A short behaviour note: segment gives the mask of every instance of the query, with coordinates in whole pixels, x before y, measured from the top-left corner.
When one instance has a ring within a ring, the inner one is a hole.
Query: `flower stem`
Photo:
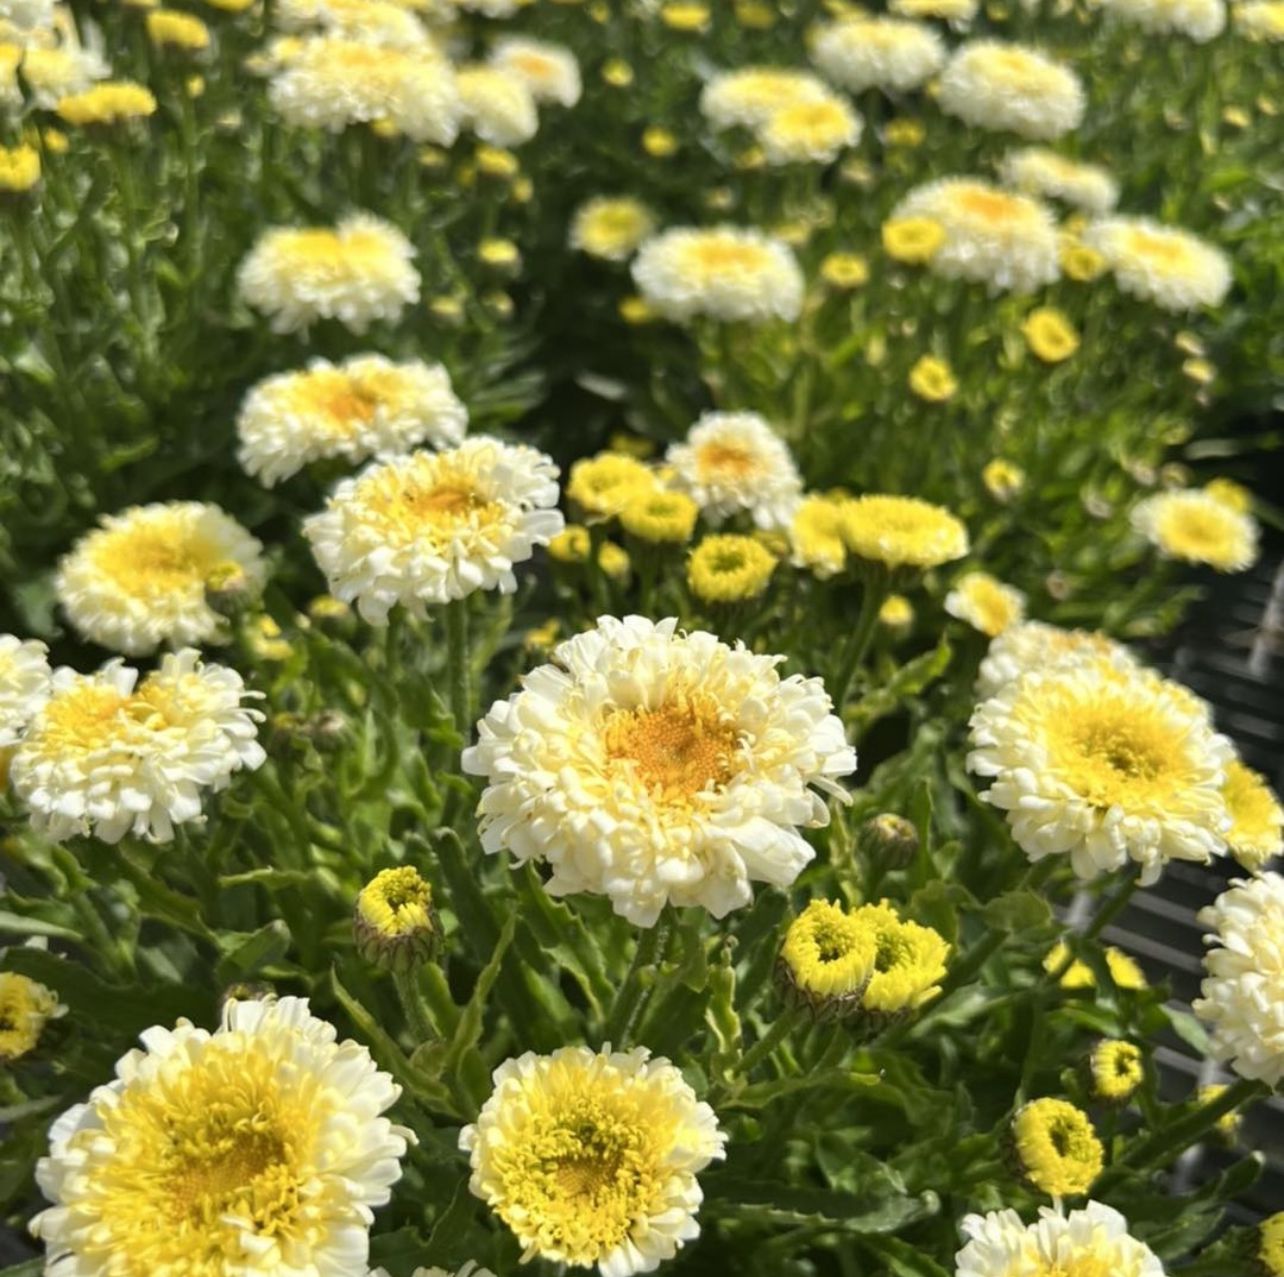
[[[402,970],[396,970],[393,974],[396,991],[407,1021],[415,1036],[420,1042],[433,1040],[439,1036],[437,1029],[427,1005],[419,981],[419,972],[413,968]]]
[[[672,924],[667,910],[652,928],[644,930],[639,936],[632,961],[607,1018],[605,1038],[617,1050],[626,1047],[630,1037],[639,1020],[649,992],[642,982],[642,971],[654,967],[667,944],[668,932]]]
[[[456,727],[466,744],[469,738],[472,726],[470,709],[471,701],[471,661],[469,619],[466,600],[460,599],[448,604],[445,611],[448,653],[450,704]]]
[[[790,1008],[778,1015],[764,1035],[743,1055],[735,1066],[736,1072],[747,1076],[757,1065],[770,1056],[775,1049],[798,1025],[803,1014],[798,1008]]]
[[[835,710],[841,715],[851,684],[872,640],[881,607],[889,588],[889,578],[882,569],[871,567],[866,573],[860,611],[853,631],[849,638],[838,666],[838,672],[831,689]]]

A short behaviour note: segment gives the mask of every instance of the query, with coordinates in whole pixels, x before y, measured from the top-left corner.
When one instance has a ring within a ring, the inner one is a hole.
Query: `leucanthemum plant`
[[[900,1277],[1139,1277],[1284,1272],[1281,1228],[1258,1177],[1282,1074],[1278,860],[1284,828],[1271,755],[1223,714],[1184,620],[1205,592],[1235,625],[1217,669],[1274,660],[1235,592],[1271,574],[1279,545],[1268,420],[1279,399],[1277,0],[1110,0],[1077,8],[892,0],[886,12],[754,1],[216,0],[196,9],[0,0],[0,310],[0,629],[0,1214],[16,1271],[106,1277],[498,1277],[518,1271],[895,1273]],[[1178,886],[1207,934],[1203,987],[1189,1014],[1160,957],[1198,938],[1136,946],[1132,923]],[[1174,1050],[1191,1053],[1196,1084],[1173,1086]]]

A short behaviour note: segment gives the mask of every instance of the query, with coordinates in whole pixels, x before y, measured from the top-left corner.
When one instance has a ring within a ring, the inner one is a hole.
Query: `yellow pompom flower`
[[[516,271],[521,266],[521,256],[517,245],[511,240],[495,237],[483,239],[479,244],[477,251],[478,259],[485,265],[503,271]]]
[[[430,884],[410,865],[382,870],[358,893],[354,911],[354,932],[357,949],[366,960],[389,970],[406,970],[430,959],[437,948],[440,932]]]
[[[1253,495],[1249,489],[1229,478],[1219,477],[1208,482],[1204,487],[1204,493],[1237,513],[1250,513],[1253,505]]]
[[[1007,502],[1022,490],[1025,484],[1025,473],[1019,466],[1002,458],[995,458],[986,464],[982,472],[982,482],[992,497],[1001,502]]]
[[[804,498],[797,508],[789,530],[793,565],[808,569],[820,579],[831,577],[842,571],[846,564],[847,548],[842,534],[844,501],[816,493]]]
[[[631,559],[628,552],[621,546],[609,540],[603,542],[598,552],[597,563],[602,572],[609,578],[617,582],[626,581],[631,571]]]
[[[890,219],[882,224],[881,238],[884,249],[895,260],[909,264],[924,264],[930,261],[945,242],[945,231],[940,223],[925,217],[904,217]]]
[[[1222,794],[1232,824],[1224,836],[1231,854],[1241,866],[1253,873],[1261,873],[1270,861],[1284,852],[1284,811],[1265,778],[1236,759],[1228,764]]]
[[[186,1022],[145,1032],[142,1049],[129,1052],[117,1065],[116,1076],[52,1124],[49,1156],[40,1162],[36,1178],[54,1204],[30,1225],[59,1263],[83,1274],[183,1272],[188,1277],[272,1277],[283,1272],[365,1272],[373,1208],[387,1203],[413,1133],[382,1116],[399,1098],[400,1089],[356,1041],[337,1042],[334,1026],[311,1016],[306,999],[227,1001],[221,1025],[213,1034]]]
[[[687,572],[687,582],[694,596],[707,603],[738,603],[759,597],[765,590],[778,561],[759,541],[752,537],[729,534],[706,537],[690,555]]]
[[[29,191],[37,185],[41,176],[41,162],[39,153],[33,146],[22,144],[12,147],[0,146],[0,191],[23,193]]]
[[[588,561],[591,548],[591,537],[588,529],[580,525],[572,524],[567,526],[549,541],[547,548],[550,557],[558,562],[569,564],[582,564]]]
[[[81,126],[116,124],[149,117],[157,110],[157,103],[153,94],[145,87],[131,81],[109,81],[82,92],[64,97],[58,101],[55,109],[60,118],[72,125]]]
[[[1284,42],[1284,0],[1246,0],[1231,7],[1236,30],[1251,40],[1275,43]],[[1284,1275],[1284,1223],[1282,1223],[1279,1264],[1275,1271]]]
[[[857,1013],[874,972],[878,954],[876,933],[845,911],[841,904],[813,899],[788,927],[777,965],[781,986],[791,1001],[808,1006],[818,1017],[845,1017]]]
[[[145,23],[148,38],[156,48],[170,48],[191,52],[205,50],[210,44],[210,31],[206,24],[197,17],[177,10],[161,8],[150,11],[146,16]]]
[[[820,272],[822,280],[834,289],[849,290],[859,287],[869,280],[869,268],[867,260],[859,254],[848,252],[834,252],[825,257],[821,263]]]
[[[878,617],[880,624],[895,632],[904,632],[913,624],[915,614],[912,604],[904,595],[892,594],[885,599],[880,607]]]
[[[629,63],[619,58],[608,59],[602,68],[601,75],[604,82],[612,87],[621,88],[629,87],[634,81],[635,77],[633,69]]]
[[[1022,332],[1031,351],[1041,360],[1048,363],[1060,363],[1071,357],[1079,348],[1080,338],[1070,321],[1062,312],[1050,307],[1040,307],[1030,312],[1022,325]]]
[[[654,473],[638,459],[615,452],[605,452],[593,457],[579,460],[572,465],[566,489],[566,496],[592,518],[607,519],[618,515],[635,496],[654,491],[658,485]]]
[[[523,1262],[537,1257],[563,1266],[588,1267],[619,1277],[652,1270],[700,1233],[695,1214],[702,1197],[696,1175],[724,1153],[725,1139],[712,1109],[698,1099],[677,1068],[640,1047],[625,1053],[569,1045],[543,1057],[531,1052],[503,1063],[493,1074],[494,1090],[475,1121],[460,1132],[460,1147],[469,1154],[472,1171],[470,1189],[512,1230],[522,1248]]]
[[[1068,1101],[1044,1097],[1024,1105],[1013,1119],[1011,1131],[1015,1155],[1023,1176],[1034,1190],[1059,1198],[1086,1194],[1101,1174],[1104,1156],[1103,1147],[1088,1116]]]
[[[644,131],[642,139],[643,149],[654,158],[667,158],[673,155],[678,150],[678,140],[672,132],[659,126],[650,126]]]
[[[660,8],[659,16],[662,23],[671,30],[686,33],[702,33],[708,30],[711,22],[711,15],[708,5],[690,0],[671,0]]]
[[[643,541],[655,544],[683,544],[690,540],[699,514],[699,506],[693,498],[684,493],[658,489],[634,496],[621,511],[620,522],[625,531]]]
[[[1127,1041],[1106,1039],[1097,1045],[1090,1056],[1089,1067],[1094,1097],[1112,1104],[1121,1104],[1130,1099],[1144,1080],[1145,1074],[1143,1054],[1137,1046]]]
[[[926,355],[917,360],[911,369],[908,380],[909,387],[917,396],[929,402],[938,403],[945,402],[954,397],[958,389],[958,383],[948,363],[937,357]]]
[[[771,114],[757,131],[767,163],[774,165],[797,163],[830,163],[845,149],[858,143],[862,130],[862,120],[845,100],[834,95],[815,102],[801,102],[785,106]]]
[[[597,197],[579,207],[573,218],[570,231],[570,247],[599,259],[619,262],[627,260],[637,248],[655,230],[655,221],[649,209],[638,200],[627,197]]]
[[[843,503],[842,536],[850,552],[863,559],[884,564],[892,568],[907,566],[925,569],[938,566],[962,557],[968,552],[969,540],[966,528],[953,514],[943,508],[915,498],[889,495],[866,495]]]
[[[1110,946],[1104,952],[1106,967],[1115,986],[1121,990],[1138,991],[1147,988],[1147,981],[1141,968],[1132,957],[1116,947]],[[1068,990],[1095,988],[1097,982],[1092,968],[1080,959],[1075,959],[1064,971],[1059,981],[1061,987]],[[1043,959],[1043,967],[1050,975],[1064,967],[1070,950],[1065,942],[1058,942]]]
[[[926,137],[926,129],[920,120],[909,118],[898,118],[889,122],[884,131],[884,141],[889,146],[898,146],[912,148],[921,145]]]
[[[987,573],[974,571],[966,573],[957,580],[945,600],[945,610],[951,615],[964,621],[986,636],[993,638],[1024,619],[1026,598],[1023,592],[1000,581]]]
[[[18,972],[0,972],[0,1063],[9,1063],[31,1053],[36,1047],[47,1022],[64,1014],[67,1008],[59,1004],[56,994],[43,985]]]
[[[872,936],[875,950],[874,970],[862,1001],[863,1010],[876,1020],[886,1023],[909,1016],[937,994],[946,972],[950,946],[933,928],[903,919],[888,901],[856,907],[849,915],[857,928]]]

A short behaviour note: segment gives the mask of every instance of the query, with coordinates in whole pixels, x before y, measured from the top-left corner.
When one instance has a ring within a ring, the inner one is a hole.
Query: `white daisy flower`
[[[1221,572],[1235,572],[1247,570],[1257,559],[1259,534],[1257,522],[1250,513],[1234,509],[1204,489],[1190,489],[1156,493],[1138,503],[1131,512],[1131,525],[1165,556],[1193,564],[1206,564]]]
[[[763,417],[753,413],[704,413],[682,442],[669,446],[665,461],[673,471],[668,483],[693,497],[708,520],[716,525],[740,512],[748,512],[757,526],[766,529],[788,529],[801,500],[802,482],[789,449]]]
[[[724,129],[734,127],[755,129],[763,125],[778,111],[786,107],[822,102],[832,95],[820,78],[806,72],[782,67],[753,66],[714,74],[702,89],[699,106],[702,114],[715,128]]]
[[[1284,877],[1272,871],[1248,881],[1238,881],[1199,914],[1200,923],[1216,932],[1205,937],[1210,949],[1203,958],[1208,974],[1201,987],[1202,997],[1194,1003],[1194,1011],[1211,1026],[1211,1054],[1245,1078],[1263,1081],[1275,1088],[1284,1076]]]
[[[989,637],[993,638],[1021,622],[1025,613],[1026,596],[1022,591],[1004,583],[984,572],[972,571],[959,577],[945,599],[944,606],[946,611]]]
[[[1023,674],[1032,671],[1051,672],[1065,665],[1088,659],[1105,659],[1126,669],[1137,668],[1137,661],[1125,647],[1100,633],[1065,629],[1037,621],[1028,621],[1011,626],[994,638],[980,667],[976,687],[978,700],[987,700]]]
[[[946,60],[946,48],[938,34],[926,25],[915,21],[884,17],[852,17],[830,24],[821,29],[811,48],[811,58],[829,80],[855,94],[874,87],[890,93],[904,93],[919,88],[940,71]]]
[[[1000,164],[1000,177],[1004,184],[1026,194],[1058,199],[1085,211],[1099,215],[1109,212],[1117,202],[1119,193],[1118,184],[1106,169],[1099,166],[1071,160],[1045,148],[1027,147],[1006,153]]]
[[[456,83],[461,100],[464,124],[478,137],[494,146],[511,147],[523,144],[535,136],[538,130],[539,122],[535,98],[523,80],[503,70],[483,65],[469,65],[457,69]]]
[[[537,102],[558,104],[568,108],[577,105],[582,91],[580,71],[577,61],[569,50],[560,45],[519,37],[506,37],[494,42],[488,61],[496,69],[523,82]]]
[[[718,918],[751,901],[753,880],[786,887],[815,854],[797,829],[828,822],[825,796],[844,798],[840,779],[854,771],[855,758],[820,680],[778,675],[779,657],[757,655],[703,632],[677,633],[677,621],[602,617],[595,628],[556,647],[551,663],[525,676],[522,690],[494,706],[478,727],[478,744],[464,751],[463,769],[489,781],[479,806],[483,847],[491,854],[506,850],[516,861],[539,860],[552,869],[546,888],[559,895],[585,891],[608,895],[616,912],[638,925],[651,927],[665,904],[702,906]]]
[[[853,146],[859,141],[863,128],[862,119],[846,100],[838,96],[831,95],[818,102],[786,106],[773,113],[756,132],[767,163],[775,166],[799,163],[831,163],[844,150]]]
[[[1030,197],[1001,190],[975,178],[946,178],[914,189],[893,211],[893,219],[925,218],[940,225],[945,239],[930,259],[930,269],[948,278],[961,278],[988,285],[991,291],[1031,292],[1059,278],[1058,230],[1049,208]]]
[[[478,435],[455,448],[437,453],[419,452],[369,466],[360,476],[340,482],[323,511],[306,519],[303,529],[334,596],[355,606],[366,621],[381,625],[398,602],[419,617],[427,604],[444,604],[480,589],[516,590],[513,566],[530,558],[536,545],[544,545],[564,527],[563,516],[554,508],[558,500],[557,467],[542,452]]]
[[[26,725],[44,705],[49,695],[51,675],[45,643],[34,640],[23,641],[11,634],[0,634],[0,750],[12,746],[20,737]]]
[[[1085,879],[1121,868],[1131,860],[1140,866],[1143,886],[1154,882],[1169,859],[1205,862],[1226,852],[1224,836],[1230,823],[1222,795],[1226,769],[1234,757],[1229,741],[1212,731],[1206,707],[1186,690],[1147,671],[1123,667],[1108,658],[1089,658],[1051,670],[1029,670],[976,707],[971,720],[972,751],[966,760],[969,770],[993,781],[984,799],[1007,812],[1014,839],[1032,862],[1051,855],[1068,855],[1077,874]]]
[[[1192,233],[1145,218],[1119,216],[1094,222],[1084,231],[1083,241],[1103,255],[1123,291],[1173,312],[1217,306],[1224,300],[1233,282],[1229,257]]]
[[[143,1049],[127,1053],[116,1065],[116,1077],[52,1124],[49,1155],[37,1165],[37,1183],[53,1205],[32,1220],[32,1232],[46,1243],[49,1269],[83,1277],[105,1277],[125,1271],[186,1273],[194,1277],[294,1277],[366,1272],[372,1209],[387,1203],[413,1134],[382,1116],[397,1101],[401,1090],[356,1041],[338,1042],[335,1027],[311,1015],[306,999],[228,1000],[218,1029],[212,1034],[181,1019],[173,1029],[156,1026],[142,1034]]]
[[[1034,49],[1001,41],[987,40],[966,43],[954,52],[940,77],[938,102],[942,109],[968,124],[991,131],[1012,131],[1030,139],[1051,140],[1075,129],[1082,121],[1086,101],[1082,84],[1073,72]]]
[[[1151,33],[1184,35],[1199,43],[1208,42],[1220,34],[1226,25],[1226,6],[1223,0],[1095,0],[1104,10]]]
[[[427,441],[438,447],[460,443],[468,421],[467,409],[454,394],[448,373],[442,366],[413,360],[396,363],[380,355],[359,355],[335,365],[323,359],[314,361],[307,370],[280,374],[264,379],[249,392],[237,419],[238,459],[245,470],[269,487],[317,460],[339,457],[355,464],[370,457],[402,454]]]
[[[661,233],[643,244],[632,264],[633,277],[646,301],[659,314],[678,322],[702,315],[725,321],[762,322],[773,319],[795,320],[802,309],[804,279],[791,249],[782,241],[753,230],[722,226],[709,229],[680,228]]]
[[[449,146],[457,136],[463,109],[452,66],[429,44],[403,48],[383,46],[337,36],[307,37],[269,84],[269,100],[285,121],[297,127],[320,128],[337,133],[353,123],[387,122],[413,140]]]
[[[158,669],[139,682],[138,672],[114,659],[95,674],[84,675],[63,667],[54,673],[48,701],[33,717],[10,762],[13,789],[30,810],[33,826],[55,841],[86,833],[112,844],[128,834],[160,842],[172,840],[174,826],[201,819],[203,791],[223,789],[237,770],[258,768],[266,757],[257,740],[256,723],[263,715],[242,705],[250,695],[237,672],[217,665],[202,665],[196,650],[167,654]]]
[[[396,321],[405,306],[419,301],[420,276],[413,264],[415,249],[395,226],[363,212],[344,219],[336,228],[273,228],[262,234],[238,270],[238,290],[247,303],[270,318],[274,332],[287,333],[305,329],[319,319],[335,319],[360,334],[374,321]]]
[[[226,640],[226,621],[207,603],[207,588],[229,577],[241,582],[250,593],[259,591],[267,576],[261,543],[216,505],[198,502],[169,502],[135,507],[101,518],[99,527],[84,536],[60,562],[55,582],[58,601],[74,628],[87,639],[128,655],[148,654],[163,644],[174,646]]]

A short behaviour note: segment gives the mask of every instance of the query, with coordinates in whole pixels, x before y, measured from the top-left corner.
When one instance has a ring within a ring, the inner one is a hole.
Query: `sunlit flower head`
[[[1129,1235],[1126,1218],[1110,1207],[1090,1200],[1082,1210],[1041,1209],[1039,1222],[1025,1225],[1015,1210],[966,1216],[959,1227],[967,1243],[955,1258],[955,1277],[1050,1277],[1054,1274],[1078,1277],[1164,1277],[1165,1271],[1161,1261],[1146,1245]]]
[[[1026,1103],[1013,1118],[1011,1129],[1014,1154],[1024,1177],[1035,1190],[1058,1198],[1086,1194],[1101,1173],[1104,1159],[1103,1147],[1088,1116],[1069,1102],[1054,1098],[1043,1098]]]
[[[1184,35],[1199,43],[1210,41],[1223,31],[1226,21],[1226,6],[1223,0],[1096,0],[1106,12],[1153,34],[1177,34]]]
[[[1247,0],[1232,6],[1235,29],[1250,39],[1273,43],[1284,42],[1284,0]],[[1278,1271],[1284,1274],[1284,1219],[1282,1219],[1279,1265]]]
[[[1060,363],[1071,357],[1078,350],[1080,343],[1079,335],[1064,313],[1051,307],[1039,307],[1029,313],[1022,324],[1021,331],[1032,353],[1045,363]]]
[[[967,42],[954,53],[940,76],[938,102],[943,110],[970,125],[991,131],[1009,131],[1031,139],[1044,140],[1056,138],[1076,128],[1082,122],[1086,97],[1079,79],[1067,68],[1029,47],[992,40]]]
[[[566,489],[567,498],[580,508],[591,520],[615,517],[636,497],[654,492],[660,486],[653,470],[638,459],[619,452],[608,451],[573,463]]]
[[[255,724],[263,715],[242,705],[250,696],[238,674],[222,666],[201,664],[197,651],[187,649],[166,655],[158,668],[140,681],[137,671],[112,660],[93,676],[64,668],[54,672],[49,700],[32,719],[11,761],[11,782],[39,831],[56,840],[87,833],[112,844],[127,834],[163,842],[172,839],[174,826],[201,819],[203,791],[224,789],[235,771],[258,767],[264,759]]]
[[[920,398],[931,403],[943,403],[953,398],[958,390],[958,383],[949,364],[944,360],[932,355],[924,355],[917,360],[910,370],[908,381],[911,391]]]
[[[1191,563],[1208,565],[1221,572],[1239,572],[1250,568],[1258,556],[1258,526],[1252,515],[1236,511],[1199,488],[1157,493],[1144,499],[1132,509],[1132,526],[1165,556]]]
[[[1126,648],[1101,633],[1066,629],[1035,621],[1028,621],[1008,628],[991,644],[978,676],[977,693],[979,699],[987,699],[1023,673],[1040,670],[1045,671],[1086,660],[1106,660],[1125,668],[1136,668],[1136,660]]]
[[[32,640],[24,641],[11,634],[0,634],[0,751],[17,742],[26,725],[43,706],[49,695],[51,673],[47,658],[47,648],[43,642]]]
[[[60,1117],[50,1130],[50,1152],[37,1167],[37,1183],[53,1205],[33,1220],[32,1231],[45,1242],[50,1263],[86,1277],[104,1277],[124,1271],[179,1272],[195,1277],[283,1277],[287,1274],[365,1273],[373,1208],[387,1203],[412,1134],[382,1117],[401,1091],[356,1041],[337,1042],[333,1026],[311,1015],[305,998],[226,1003],[220,1027],[212,1034],[181,1019],[173,1029],[156,1026],[142,1035],[143,1049],[128,1052],[116,1065],[116,1077]]]
[[[882,17],[850,17],[821,28],[811,48],[811,58],[826,77],[841,87],[855,93],[875,88],[895,93],[903,93],[920,87],[941,69],[946,59],[945,47],[937,32],[918,22]]]
[[[361,475],[340,482],[323,511],[304,520],[304,532],[333,595],[354,605],[368,623],[385,624],[390,610],[399,603],[416,616],[424,616],[426,605],[439,605],[484,589],[510,593],[517,589],[513,566],[530,558],[536,545],[544,545],[564,527],[561,514],[554,508],[558,499],[557,468],[547,456],[525,445],[510,445],[479,435],[454,448],[435,453],[422,451],[370,465]]]
[[[670,485],[689,493],[698,503],[705,518],[716,525],[740,513],[747,513],[759,528],[788,528],[801,497],[801,479],[789,450],[765,419],[754,413],[707,412],[696,422],[683,442],[671,445],[666,454]]]
[[[991,291],[1029,292],[1054,281],[1059,273],[1057,228],[1050,212],[1044,205],[1030,197],[1003,191],[975,178],[948,178],[917,188],[893,211],[893,219],[927,219],[941,226],[943,241],[930,257],[930,268],[945,277],[966,279],[987,285]]]
[[[1045,956],[1042,967],[1050,974],[1061,972],[1059,983],[1063,989],[1092,989],[1097,987],[1097,978],[1092,966],[1077,957],[1067,964],[1066,960],[1071,954],[1065,941],[1060,941]],[[1107,946],[1102,955],[1111,980],[1118,989],[1136,991],[1147,989],[1145,973],[1135,959],[1117,947]]]
[[[788,927],[780,954],[778,966],[783,986],[791,999],[803,1003],[819,1016],[853,1016],[859,1012],[864,994],[874,973],[877,956],[877,938],[872,928],[863,926],[838,903],[817,899],[810,902]]]
[[[847,546],[842,534],[844,500],[819,494],[812,494],[805,497],[798,506],[789,529],[792,559],[795,566],[805,568],[821,579],[831,577],[845,569],[847,558]]]
[[[489,57],[490,64],[503,73],[514,76],[524,83],[537,102],[572,107],[579,101],[582,89],[579,66],[571,52],[562,46],[522,37],[505,37],[495,41]]]
[[[101,38],[89,27],[90,39],[84,45],[77,40],[65,37],[60,42],[46,46],[33,43],[24,50],[21,65],[21,74],[36,105],[46,109],[56,108],[61,99],[86,92],[96,82],[110,76],[110,69],[100,47]]]
[[[664,232],[643,244],[631,268],[640,293],[656,312],[671,320],[684,321],[703,314],[722,321],[758,322],[796,319],[802,307],[804,280],[793,253],[784,242],[751,229],[724,226],[707,229],[680,228]]]
[[[203,51],[209,47],[211,40],[209,28],[201,19],[178,10],[160,8],[149,11],[145,18],[145,27],[149,39],[156,48],[193,52]]]
[[[1228,765],[1222,793],[1232,824],[1225,836],[1231,854],[1242,867],[1253,873],[1261,873],[1272,860],[1284,853],[1284,810],[1264,777],[1236,759]]]
[[[508,147],[521,145],[535,136],[538,130],[539,122],[535,98],[525,81],[496,67],[480,65],[470,65],[459,68],[455,76],[455,83],[461,101],[463,122],[477,137],[494,146]]]
[[[8,1065],[34,1051],[48,1022],[65,1014],[67,1008],[59,1003],[57,994],[38,982],[16,972],[0,971],[0,1064]]]
[[[82,636],[112,650],[132,655],[147,654],[160,645],[198,644],[226,639],[224,620],[207,603],[206,587],[229,570],[244,578],[252,591],[260,588],[267,575],[259,542],[218,506],[197,502],[169,502],[131,508],[119,514],[102,517],[98,528],[84,536],[60,562],[55,582],[57,597],[70,622]]]
[[[804,71],[784,67],[752,66],[728,72],[716,73],[704,86],[700,99],[700,110],[707,120],[717,128],[724,129],[736,126],[753,130],[763,125],[777,112],[788,107],[823,102],[832,96],[826,85],[815,76]]]
[[[1241,513],[1252,513],[1254,499],[1252,491],[1235,480],[1222,476],[1210,480],[1204,487],[1204,492],[1232,510]]]
[[[629,260],[642,242],[655,230],[654,216],[642,202],[632,197],[612,197],[600,196],[588,200],[577,209],[572,220],[569,239],[571,247],[599,259],[620,262]]]
[[[767,164],[778,166],[797,163],[830,163],[843,151],[859,142],[863,125],[860,117],[846,100],[831,94],[823,100],[786,106],[773,113],[757,130]]]
[[[934,929],[903,918],[889,901],[866,904],[850,910],[847,915],[855,932],[872,938],[874,950],[873,972],[861,1000],[862,1011],[877,1024],[886,1025],[911,1015],[938,993],[946,973],[950,946]]]
[[[428,33],[419,17],[406,5],[389,0],[278,0],[272,10],[274,23],[281,29],[294,32],[317,30],[370,44],[399,48],[423,46],[429,42]],[[431,9],[431,5],[417,7]]]
[[[868,282],[870,274],[868,260],[859,254],[848,252],[834,252],[826,256],[821,263],[820,276],[827,285],[836,290],[847,291],[857,288]]]
[[[1004,458],[994,458],[985,465],[982,471],[982,481],[987,491],[996,501],[1009,502],[1024,489],[1026,478],[1024,471],[1016,464]]]
[[[42,172],[40,153],[35,147],[27,144],[11,147],[0,146],[0,192],[21,193],[30,191],[39,183]]]
[[[1003,183],[1025,194],[1060,200],[1088,213],[1103,214],[1113,209],[1118,199],[1118,184],[1108,171],[1102,167],[1067,158],[1045,148],[1028,147],[1008,152],[1002,159],[999,172]]]
[[[912,497],[884,495],[867,495],[845,501],[842,508],[842,535],[849,551],[858,558],[895,568],[906,566],[924,569],[938,566],[962,557],[968,552],[969,540],[966,528],[953,514],[941,507]]]
[[[696,1175],[724,1153],[725,1138],[710,1107],[699,1100],[676,1066],[640,1047],[626,1053],[568,1045],[545,1057],[531,1053],[504,1062],[493,1074],[494,1089],[474,1123],[460,1131],[460,1147],[470,1155],[472,1190],[518,1238],[523,1261],[538,1258],[565,1266],[596,1267],[603,1277],[622,1277],[653,1270],[700,1234],[696,1216],[703,1196]]]
[[[1229,258],[1220,250],[1186,231],[1144,218],[1114,216],[1091,224],[1084,233],[1084,242],[1101,252],[1122,291],[1170,311],[1184,311],[1220,305],[1233,283]]]
[[[1024,593],[984,572],[969,572],[958,578],[945,600],[944,606],[948,613],[965,622],[992,639],[1023,620],[1026,600]]]
[[[777,558],[754,537],[735,534],[706,536],[688,557],[687,582],[693,596],[703,602],[713,604],[736,604],[756,599],[764,593],[777,565]]]
[[[1145,1066],[1143,1053],[1134,1043],[1120,1040],[1109,1039],[1099,1042],[1089,1057],[1089,1073],[1094,1097],[1110,1104],[1122,1104],[1132,1097],[1145,1079]]]
[[[1284,1077],[1284,999],[1279,992],[1284,985],[1284,877],[1268,871],[1249,881],[1239,881],[1199,914],[1199,922],[1213,933],[1204,938],[1210,947],[1203,960],[1208,974],[1201,986],[1202,997],[1193,1003],[1195,1013],[1209,1024],[1211,1032],[1210,1054],[1244,1078],[1261,1080],[1274,1088]]]
[[[352,124],[385,121],[412,140],[448,145],[457,137],[463,108],[450,63],[429,44],[404,48],[380,46],[340,36],[309,36],[269,84],[269,98],[276,111],[291,125],[337,132]]]
[[[274,332],[285,333],[305,329],[319,319],[335,319],[359,334],[375,321],[396,321],[405,306],[419,299],[420,276],[413,264],[415,249],[397,227],[363,212],[344,219],[334,228],[273,228],[262,234],[238,270],[238,286],[244,301],[270,318]]]
[[[479,743],[464,752],[464,770],[489,780],[479,806],[483,846],[489,852],[507,851],[517,862],[542,861],[552,870],[546,888],[558,895],[585,891],[609,895],[616,912],[643,926],[653,925],[665,903],[701,906],[719,917],[750,902],[752,881],[789,885],[814,854],[797,828],[827,823],[826,797],[842,798],[841,778],[854,770],[855,758],[820,680],[779,676],[779,657],[754,654],[703,632],[679,633],[676,621],[603,617],[595,628],[558,646],[550,664],[525,677],[523,690],[496,704],[479,726]]]
[[[150,117],[157,109],[156,99],[149,89],[130,81],[107,81],[88,89],[59,98],[54,108],[62,120],[75,126],[112,125]]]
[[[620,511],[620,523],[624,530],[640,540],[653,544],[684,544],[690,540],[700,513],[699,504],[686,493],[658,488],[638,494],[628,501]]]
[[[1131,860],[1140,866],[1142,883],[1153,883],[1169,859],[1205,862],[1226,851],[1224,836],[1229,823],[1221,791],[1232,752],[1229,743],[1211,729],[1207,709],[1184,689],[1149,672],[1123,666],[1104,656],[1025,672],[979,705],[971,719],[973,749],[967,759],[970,771],[993,780],[985,800],[1006,811],[1015,840],[1032,861],[1068,854],[1076,873],[1086,878],[1121,868]]]
[[[237,419],[238,459],[245,470],[270,487],[318,459],[341,458],[353,465],[370,457],[405,453],[424,441],[439,447],[460,443],[467,426],[467,410],[454,394],[445,368],[415,360],[396,363],[380,355],[358,355],[337,365],[319,359],[304,371],[277,374],[257,384],[246,397]]]

